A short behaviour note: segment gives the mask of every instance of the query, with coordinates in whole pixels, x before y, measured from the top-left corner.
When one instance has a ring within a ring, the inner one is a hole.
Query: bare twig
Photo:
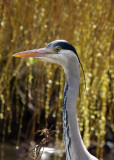
[[[44,135],[46,137],[42,139],[39,145],[37,145],[32,149],[29,151],[24,155],[20,158],[17,160],[23,160],[23,158],[24,158],[30,154],[31,152],[32,154],[34,150],[35,152],[32,156],[31,154],[31,158],[34,160],[38,160],[36,159],[40,160],[42,155],[43,151],[41,153],[41,148],[45,146],[44,145],[53,140],[52,136],[55,132],[55,130],[52,130],[53,125],[52,127],[51,125],[50,129],[44,128],[46,129],[39,130],[34,134],[36,134],[40,132],[40,136]]]

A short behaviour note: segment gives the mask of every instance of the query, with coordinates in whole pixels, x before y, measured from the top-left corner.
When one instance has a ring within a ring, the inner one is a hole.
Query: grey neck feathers
[[[69,70],[64,69],[66,76],[66,81],[64,90],[63,107],[62,105],[63,111],[63,129],[65,145],[66,157],[67,160],[97,160],[96,158],[89,154],[89,153],[86,149],[82,141],[79,130],[77,118],[76,109],[76,100],[78,95],[80,83],[80,74],[79,65],[72,64],[69,68]]]

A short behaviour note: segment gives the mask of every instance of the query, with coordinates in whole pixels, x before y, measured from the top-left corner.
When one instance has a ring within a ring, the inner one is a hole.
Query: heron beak
[[[54,54],[53,48],[40,48],[42,49],[37,49],[25,51],[19,52],[12,55],[12,56],[17,57],[37,57],[35,58],[40,57],[48,57],[48,55],[53,54]]]

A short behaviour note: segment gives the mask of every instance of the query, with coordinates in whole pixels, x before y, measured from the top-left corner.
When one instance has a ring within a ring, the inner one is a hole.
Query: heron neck
[[[80,82],[80,70],[78,64],[77,66],[72,64],[72,66],[70,66],[69,70],[64,69],[66,76],[66,81],[64,90],[63,107],[62,105],[63,111],[63,129],[65,145],[66,155],[67,160],[88,160],[90,159],[89,154],[84,145],[82,141],[82,140],[79,129],[78,124],[77,116],[76,111],[76,102],[79,90]]]

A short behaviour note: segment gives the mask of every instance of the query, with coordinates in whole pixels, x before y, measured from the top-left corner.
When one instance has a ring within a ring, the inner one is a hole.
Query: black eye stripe
[[[46,48],[53,48],[60,47],[61,49],[70,50],[74,52],[74,55],[75,53],[78,59],[79,59],[78,55],[74,47],[68,42],[64,40],[56,40],[54,41],[53,41],[46,46]],[[80,63],[80,60],[79,61]]]
[[[67,41],[63,41],[59,40],[61,41],[54,41],[50,43],[46,46],[46,48],[50,48],[50,47],[54,48],[59,47],[62,49],[71,50],[72,51],[77,55],[75,48],[68,42]]]

